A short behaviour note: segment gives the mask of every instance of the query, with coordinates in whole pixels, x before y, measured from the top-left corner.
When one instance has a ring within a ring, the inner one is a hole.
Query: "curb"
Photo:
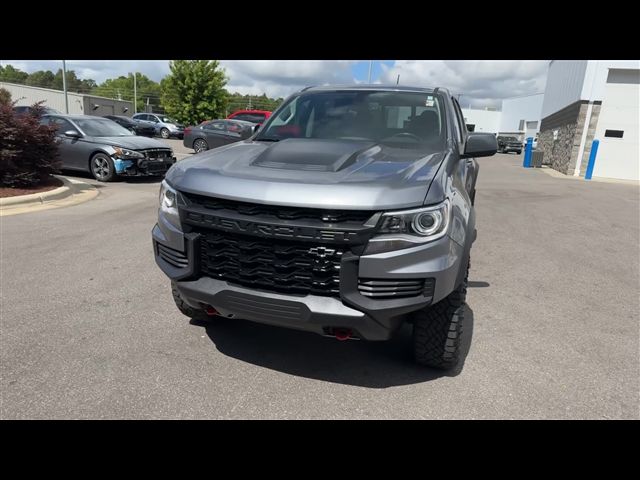
[[[564,174],[548,166],[541,166],[543,167],[536,170],[543,172],[549,176],[561,179],[579,181],[584,182],[586,178],[577,176],[569,175]],[[625,185],[630,185],[639,186],[640,182],[633,180],[618,179],[601,177],[592,177],[592,179],[587,181],[595,182],[600,183],[607,183]]]
[[[68,179],[56,175],[52,175],[63,182],[63,186],[55,189],[44,192],[5,198],[0,199],[0,208],[11,208],[15,206],[28,206],[32,204],[42,204],[47,201],[58,200],[65,198],[73,194],[71,184]]]
[[[61,206],[73,205],[94,198],[99,193],[93,185],[76,180],[72,181],[63,176],[53,175],[63,182],[63,186],[57,188],[49,191],[0,199],[0,215],[19,213],[34,211]]]

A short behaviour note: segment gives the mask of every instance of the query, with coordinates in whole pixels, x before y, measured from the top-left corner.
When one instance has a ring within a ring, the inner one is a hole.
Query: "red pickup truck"
[[[261,125],[265,121],[270,117],[272,113],[271,111],[257,110],[239,110],[226,117],[229,119],[242,120],[247,121]]]

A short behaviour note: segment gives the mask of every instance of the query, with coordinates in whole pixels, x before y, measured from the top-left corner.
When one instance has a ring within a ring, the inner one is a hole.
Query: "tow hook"
[[[340,341],[345,341],[351,338],[353,333],[351,329],[341,328],[336,328],[333,333],[334,333],[335,338]]]

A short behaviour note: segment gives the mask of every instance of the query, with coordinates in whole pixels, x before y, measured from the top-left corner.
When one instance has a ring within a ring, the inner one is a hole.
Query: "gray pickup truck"
[[[497,144],[494,134],[467,132],[459,104],[446,89],[350,85],[342,87],[309,87],[289,97],[255,134],[245,140],[195,155],[172,166],[161,186],[158,222],[151,232],[156,263],[171,280],[173,297],[180,312],[201,322],[226,316],[311,332],[339,339],[387,340],[406,322],[413,325],[413,349],[416,362],[435,368],[449,369],[459,364],[462,329],[471,246],[476,237],[474,202],[479,168],[475,158],[496,154]]]

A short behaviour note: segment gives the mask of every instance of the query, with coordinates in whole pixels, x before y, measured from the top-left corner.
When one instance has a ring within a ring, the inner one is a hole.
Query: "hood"
[[[130,136],[120,137],[117,136],[113,137],[91,137],[91,142],[98,143],[125,148],[133,150],[137,150],[155,148],[169,149],[170,147],[158,140],[152,138],[139,136]]]
[[[403,208],[422,205],[431,181],[444,157],[444,152],[425,149],[417,150],[379,144],[369,141],[301,139],[287,139],[278,142],[244,141],[197,154],[174,165],[166,176],[168,182],[178,189],[186,192],[257,203],[304,207],[369,210]]]

